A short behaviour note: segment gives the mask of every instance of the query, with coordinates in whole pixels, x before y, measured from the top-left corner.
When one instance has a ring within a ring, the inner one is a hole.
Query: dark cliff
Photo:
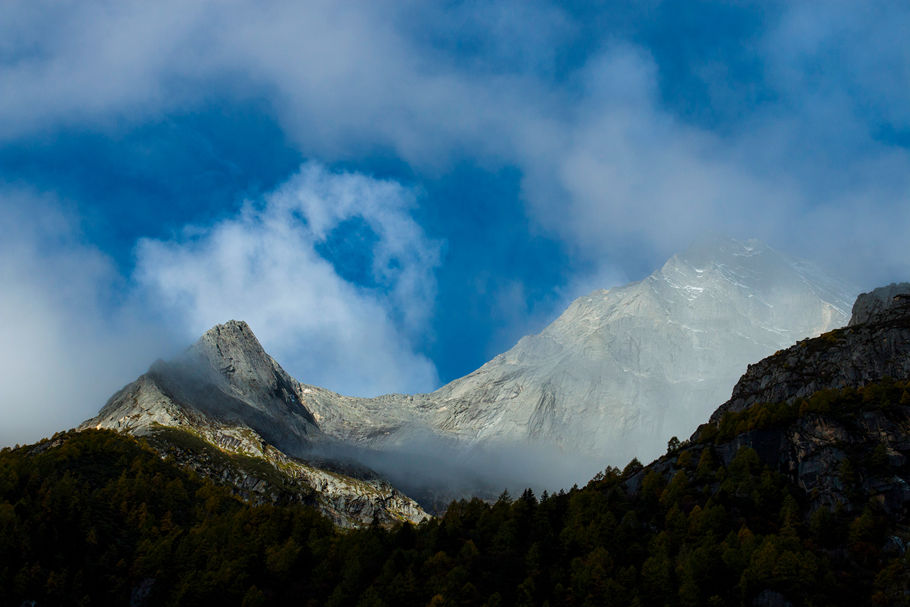
[[[850,326],[802,341],[751,366],[735,386],[731,399],[719,407],[708,424],[701,426],[691,439],[692,446],[709,444],[721,462],[728,465],[742,447],[753,448],[762,462],[783,473],[802,490],[811,511],[823,506],[857,510],[874,500],[894,521],[904,524],[910,519],[910,370],[910,295],[910,283],[879,288],[858,298]]]
[[[852,309],[852,316],[847,326],[851,326],[868,323],[881,313],[894,306],[895,302],[906,301],[906,297],[910,295],[910,282],[892,283],[886,286],[878,288],[870,292],[859,295]]]
[[[759,403],[793,402],[798,399],[808,397],[820,390],[858,387],[890,377],[896,379],[910,377],[910,296],[895,289],[895,284],[858,297],[850,325],[798,343],[750,366],[734,388],[731,399],[719,407],[711,417],[711,421],[716,423],[726,412],[740,412]],[[884,298],[893,288],[896,294]]]

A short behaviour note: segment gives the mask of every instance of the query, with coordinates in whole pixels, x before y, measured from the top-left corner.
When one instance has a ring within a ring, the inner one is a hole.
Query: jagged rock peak
[[[84,424],[88,427],[103,427],[133,432],[152,424],[171,426],[197,426],[213,423],[251,427],[270,443],[294,456],[302,455],[312,442],[322,437],[314,417],[298,398],[299,384],[266,353],[248,325],[241,321],[231,321],[210,329],[189,349],[173,360],[156,362],[147,373],[112,397],[98,415]]]
[[[199,362],[208,363],[212,369],[232,383],[245,382],[253,382],[263,385],[273,384],[277,380],[292,381],[265,350],[247,323],[243,321],[231,320],[225,323],[216,325],[203,334],[195,344],[188,351],[189,356]]]
[[[213,335],[228,334],[245,334],[250,336],[255,340],[255,336],[247,323],[242,320],[231,319],[221,324],[217,324],[207,331],[204,335],[213,334]]]
[[[306,420],[308,424],[316,425],[316,421],[298,398],[299,384],[265,350],[247,323],[243,321],[231,320],[225,323],[216,325],[206,332],[187,352],[188,357],[198,365],[209,368],[210,377],[215,384],[226,382],[230,394],[241,398],[253,407],[280,417],[288,413]]]
[[[221,357],[227,357],[244,353],[253,357],[265,359],[270,358],[246,321],[230,320],[224,323],[216,325],[202,335],[192,349],[197,350],[208,351]]]
[[[250,340],[258,342],[258,340],[250,327],[245,321],[232,319],[224,323],[215,325],[203,334],[203,338],[214,340],[230,339],[239,340]]]
[[[900,282],[877,288],[868,293],[863,293],[859,295],[852,309],[852,316],[847,326],[854,326],[870,322],[875,317],[892,308],[910,305],[910,282]]]

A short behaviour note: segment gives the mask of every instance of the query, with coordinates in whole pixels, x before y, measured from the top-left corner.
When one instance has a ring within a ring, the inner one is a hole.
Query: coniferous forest
[[[583,487],[551,494],[502,495],[494,504],[475,500],[453,502],[442,516],[419,524],[340,531],[309,506],[246,505],[228,491],[161,457],[144,441],[106,431],[67,432],[31,446],[4,449],[0,457],[0,604],[77,605],[447,605],[812,605],[907,604],[909,560],[898,540],[890,539],[896,520],[862,492],[860,479],[886,475],[893,464],[879,447],[853,450],[838,473],[849,503],[811,508],[809,498],[782,471],[763,464],[755,450],[744,445],[725,466],[716,447],[733,435],[757,429],[775,430],[806,416],[827,416],[843,423],[871,408],[889,415],[905,415],[910,402],[907,384],[883,382],[857,390],[828,391],[793,404],[753,408],[748,414],[729,414],[717,427],[703,428],[692,442],[671,441],[667,455],[645,468],[635,460],[623,470],[608,468]]]
[[[910,0],[258,0],[0,0],[0,607],[910,607]]]

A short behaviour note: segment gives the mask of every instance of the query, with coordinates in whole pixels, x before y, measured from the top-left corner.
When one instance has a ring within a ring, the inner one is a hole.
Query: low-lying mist
[[[169,325],[148,312],[147,303],[127,289],[113,261],[96,247],[84,243],[77,220],[55,201],[28,191],[0,189],[0,369],[0,446],[31,442],[76,425],[97,412],[111,394],[146,369],[151,361],[177,353],[181,339],[176,337]]]
[[[408,438],[407,443],[379,449],[372,449],[336,443],[316,445],[306,459],[326,460],[326,466],[334,461],[353,462],[369,469],[421,504],[427,511],[440,512],[454,499],[477,497],[488,500],[495,499],[505,490],[515,497],[530,487],[539,496],[544,490],[551,493],[570,488],[575,484],[582,485],[616,459],[609,454],[599,457],[574,453],[551,446],[528,443],[467,443],[425,432]]]

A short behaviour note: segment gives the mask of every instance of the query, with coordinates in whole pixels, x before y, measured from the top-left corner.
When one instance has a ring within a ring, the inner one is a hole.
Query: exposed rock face
[[[859,514],[871,504],[904,534],[910,515],[910,345],[910,300],[890,297],[890,304],[861,317],[867,321],[805,341],[754,364],[735,387],[734,398],[720,407],[707,424],[702,425],[689,441],[631,476],[625,483],[632,492],[640,491],[644,477],[655,472],[667,480],[695,461],[718,461],[731,472],[731,464],[745,447],[752,449],[760,462],[784,474],[801,489],[810,513],[822,507]],[[894,549],[901,555],[906,549],[905,540],[894,536]],[[719,489],[719,479],[711,491]]]
[[[238,424],[250,426],[272,444],[296,454],[303,453],[310,442],[324,438],[311,414],[302,404],[297,396],[298,384],[265,352],[245,322],[230,321],[207,332],[177,360],[169,362],[157,361],[148,372],[113,396],[95,418],[85,424],[120,430],[131,430],[154,423],[170,426],[194,426],[205,420],[214,420],[222,424]]]
[[[326,433],[347,441],[381,447],[406,443],[414,432],[428,432],[467,444],[532,444],[548,446],[572,454],[586,454],[620,466],[632,457],[649,458],[663,452],[669,435],[687,435],[724,399],[747,365],[802,337],[815,335],[846,323],[851,291],[803,263],[789,258],[756,241],[741,242],[723,238],[707,238],[671,260],[645,280],[615,289],[598,291],[574,301],[560,317],[538,335],[529,336],[476,371],[427,395],[390,395],[374,399],[348,399],[308,385],[300,396]]]
[[[197,361],[200,368],[205,369],[216,385],[224,386],[224,390],[271,418],[276,422],[292,426],[295,434],[310,434],[318,430],[310,412],[303,407],[297,395],[298,383],[279,366],[265,351],[247,324],[241,321],[230,321],[207,331],[189,351],[189,356]]]
[[[633,457],[649,459],[664,451],[669,435],[687,435],[728,393],[747,364],[801,338],[845,324],[849,289],[758,242],[710,238],[693,245],[643,281],[579,298],[552,324],[470,374],[426,395],[391,394],[370,399],[347,397],[293,380],[263,349],[246,323],[232,321],[209,330],[178,362],[156,363],[148,373],[116,395],[88,425],[136,432],[155,424],[193,429],[212,427],[248,430],[288,456],[312,460],[314,446],[324,453],[339,445],[356,446],[356,455],[401,487],[445,500],[474,492],[501,491],[505,479],[538,486],[583,480],[607,464],[623,465]],[[501,466],[502,455],[520,460],[522,478]],[[222,433],[206,439],[230,450],[220,442]],[[535,461],[528,460],[528,445],[534,449]],[[564,474],[570,466],[577,478]]]
[[[839,504],[848,507],[853,500],[850,493],[858,491],[878,502],[886,511],[906,519],[910,505],[910,437],[910,406],[894,406],[886,412],[879,410],[858,411],[855,415],[838,417],[813,413],[803,416],[785,427],[748,431],[714,448],[723,463],[727,466],[742,446],[754,448],[761,461],[786,473],[807,495],[813,509],[823,506],[834,508]],[[875,448],[880,445],[889,464],[886,477],[871,471],[856,470],[855,486],[846,486],[844,478],[844,461],[868,459]]]
[[[893,283],[887,286],[878,288],[868,293],[860,294],[854,304],[849,326],[863,324],[871,321],[873,317],[893,306],[906,301],[905,297],[910,297],[910,283],[904,282],[900,283]]]
[[[163,455],[174,457],[177,462],[230,488],[235,494],[252,503],[302,503],[314,506],[330,518],[337,526],[348,528],[369,525],[375,520],[384,524],[406,521],[417,523],[428,516],[412,499],[399,492],[385,480],[365,475],[356,470],[340,471],[315,466],[287,455],[264,441],[249,428],[204,425],[191,431],[156,426],[143,429],[136,434],[144,437]]]
[[[157,361],[148,372],[115,394],[94,419],[86,421],[79,427],[106,428],[149,437],[162,453],[168,453],[192,468],[234,488],[237,494],[253,501],[310,501],[341,526],[369,525],[375,517],[381,522],[420,521],[428,515],[412,500],[363,467],[348,466],[342,472],[304,461],[314,445],[329,442],[297,395],[303,390],[263,349],[245,322],[230,321],[209,331],[181,357],[171,362]],[[205,445],[226,454],[258,460],[262,466],[241,466],[237,458],[220,457]],[[178,446],[190,437],[194,448]],[[175,429],[185,434],[182,438],[168,429]]]
[[[748,419],[759,427],[748,428],[727,441],[714,440],[711,448],[724,464],[729,464],[741,447],[752,447],[762,462],[786,473],[804,491],[812,509],[827,507],[860,508],[872,499],[889,515],[902,522],[910,518],[910,383],[910,316],[910,300],[892,285],[858,297],[852,325],[802,342],[752,365],[736,386],[732,399],[722,405],[691,439],[692,449],[699,449],[730,419]],[[781,411],[781,403],[790,404],[781,421],[766,421],[774,415],[771,410]],[[810,399],[839,403],[834,409],[825,404],[812,409]]]
[[[888,306],[869,302],[880,300],[877,296],[866,294],[858,299],[854,321],[869,320],[861,324],[854,322],[850,326],[827,333],[816,339],[804,340],[749,367],[734,389],[731,398],[717,409],[711,419],[716,422],[726,411],[741,411],[759,403],[791,402],[808,396],[820,390],[861,386],[887,377],[896,378],[910,377],[910,297],[891,297]]]

